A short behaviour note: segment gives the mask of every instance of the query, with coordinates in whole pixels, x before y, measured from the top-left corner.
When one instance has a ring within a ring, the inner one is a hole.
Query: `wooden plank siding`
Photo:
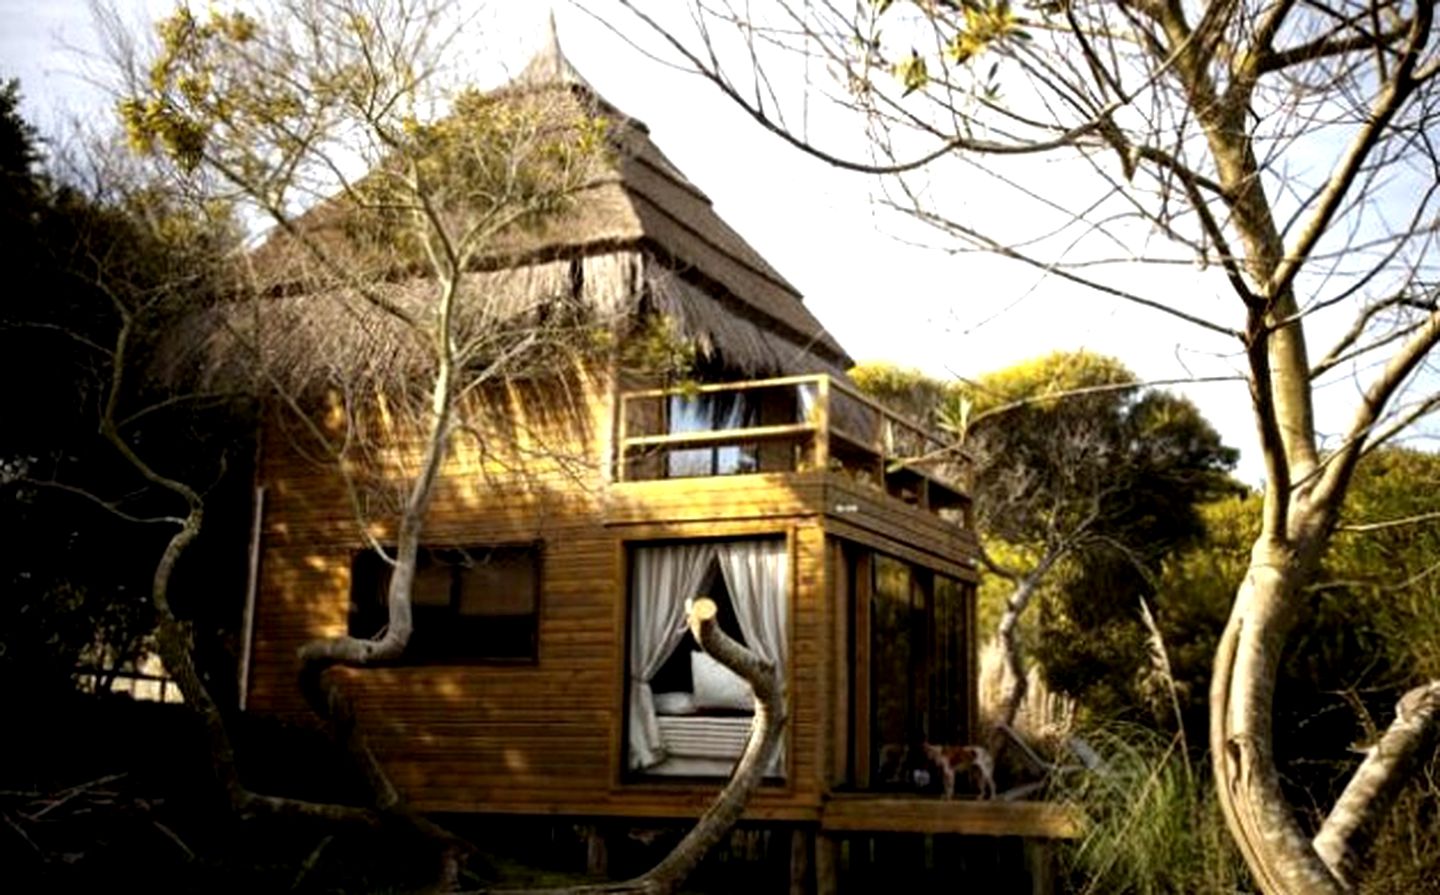
[[[849,597],[831,581],[842,564],[828,559],[827,531],[874,542],[951,572],[969,572],[974,540],[951,523],[832,472],[768,473],[699,479],[611,482],[608,466],[614,434],[614,388],[597,379],[589,396],[590,418],[575,432],[549,435],[574,463],[522,452],[485,458],[462,444],[443,472],[423,539],[427,545],[479,545],[542,542],[537,659],[534,663],[430,665],[335,670],[355,700],[363,729],[396,784],[419,810],[592,816],[693,817],[703,810],[720,783],[630,781],[622,776],[626,675],[626,545],[652,540],[783,535],[791,552],[790,724],[785,781],[763,786],[746,812],[753,819],[819,821],[829,788],[845,774],[844,719]],[[309,716],[296,685],[296,650],[309,639],[346,633],[352,559],[365,546],[350,498],[334,470],[315,465],[269,427],[261,465],[267,500],[249,687],[249,710],[298,718]],[[393,536],[382,519],[371,530],[381,541]],[[397,448],[388,463],[407,459]]]

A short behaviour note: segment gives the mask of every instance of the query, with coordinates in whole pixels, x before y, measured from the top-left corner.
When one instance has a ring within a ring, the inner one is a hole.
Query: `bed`
[[[645,769],[647,774],[667,776],[728,776],[745,748],[753,722],[753,693],[748,684],[703,652],[692,652],[691,656],[692,690],[655,694],[656,718],[666,756],[665,760]],[[783,748],[765,774],[769,777],[782,776]]]

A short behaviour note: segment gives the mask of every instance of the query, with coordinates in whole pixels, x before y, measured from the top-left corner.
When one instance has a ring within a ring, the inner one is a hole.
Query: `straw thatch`
[[[589,324],[623,332],[626,320],[645,310],[670,316],[701,357],[742,374],[756,376],[809,372],[842,373],[851,360],[802,303],[799,293],[715,214],[710,202],[654,145],[644,124],[626,116],[600,98],[564,57],[554,36],[517,79],[494,94],[506,102],[542,102],[562,115],[601,115],[612,151],[563,211],[498,237],[465,277],[455,323],[459,343],[496,344],[539,319],[555,320],[577,311]],[[210,316],[208,333],[196,334],[213,369],[239,373],[259,360],[289,388],[302,389],[321,381],[399,381],[431,364],[422,334],[350,291],[315,287],[313,255],[302,242],[281,231],[250,256],[251,267],[261,298],[232,304]],[[351,273],[364,279],[424,323],[434,284],[390,255],[351,250],[355,227],[341,202],[325,202],[294,222],[297,229],[332,250]]]

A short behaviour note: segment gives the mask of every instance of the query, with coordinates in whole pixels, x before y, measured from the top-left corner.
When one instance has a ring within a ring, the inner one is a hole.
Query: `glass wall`
[[[860,781],[875,789],[911,790],[917,787],[913,771],[924,766],[921,744],[960,745],[970,741],[971,685],[973,646],[970,642],[974,589],[971,584],[882,553],[851,549],[845,550],[856,592],[854,609],[865,617],[856,620],[855,631],[861,639],[854,647],[853,687],[863,688],[864,698],[853,698],[853,708],[861,714],[853,720],[865,729],[853,738],[867,769]]]

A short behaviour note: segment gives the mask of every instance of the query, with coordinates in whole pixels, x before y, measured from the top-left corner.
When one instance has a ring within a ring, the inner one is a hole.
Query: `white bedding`
[[[670,755],[703,758],[724,758],[733,761],[742,754],[753,720],[751,716],[710,716],[698,715],[674,716],[658,715],[657,719],[665,748]]]
[[[658,715],[657,720],[667,755],[666,760],[644,770],[648,774],[667,776],[728,776],[745,747],[753,720],[752,716]],[[771,777],[782,776],[783,754],[777,754],[776,760],[765,776]]]

